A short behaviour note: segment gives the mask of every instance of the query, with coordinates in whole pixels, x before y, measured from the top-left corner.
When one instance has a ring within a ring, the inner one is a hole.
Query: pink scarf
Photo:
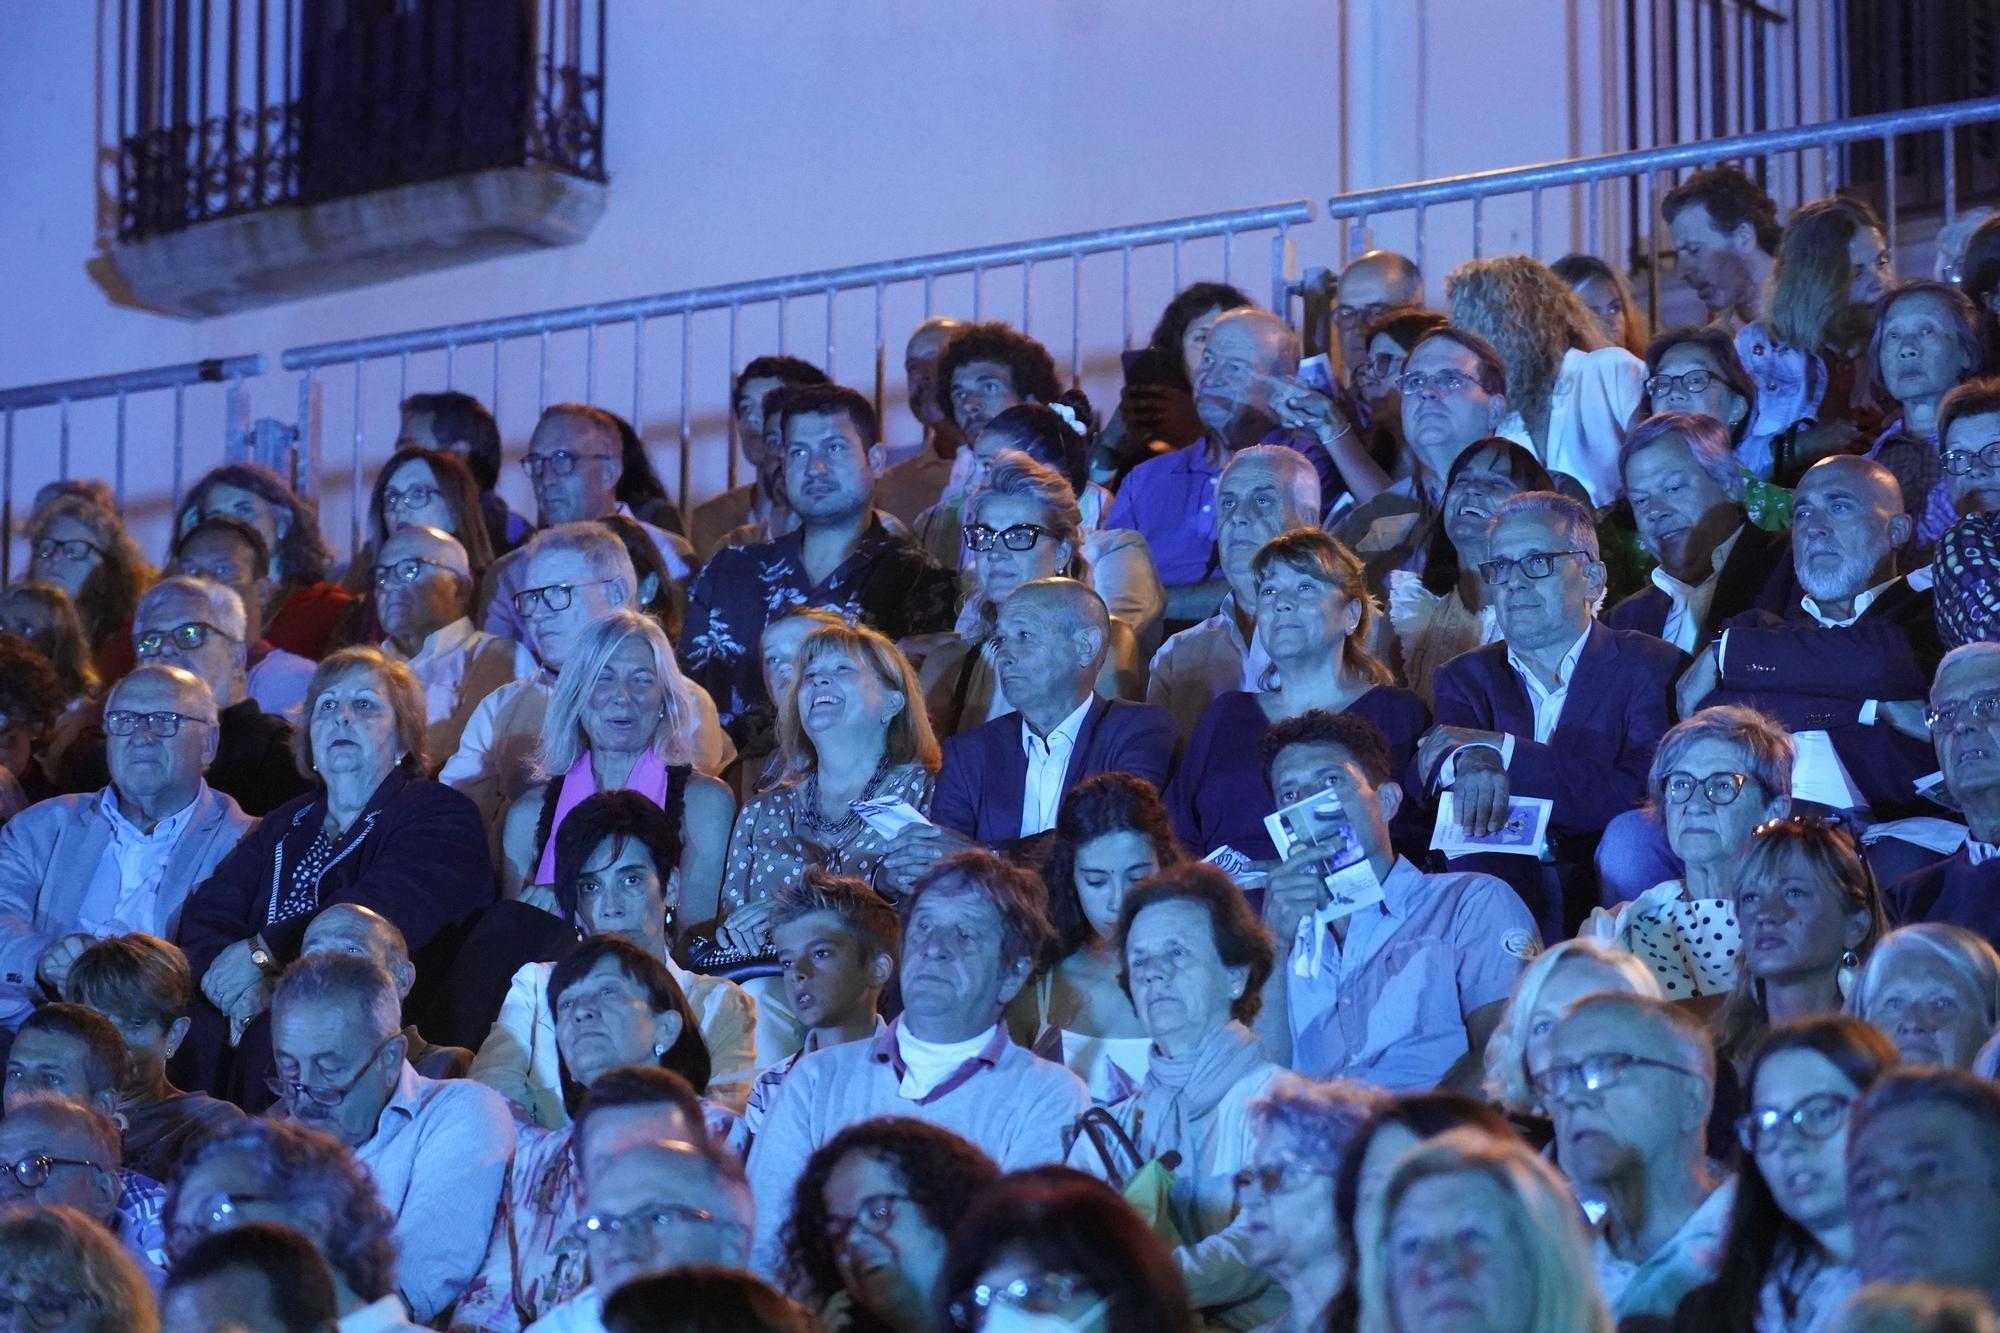
[[[574,807],[598,791],[590,756],[587,752],[563,777],[553,821],[532,884],[545,885],[554,882],[557,832]],[[641,754],[628,777],[625,789],[638,793],[664,809],[668,780],[667,767],[652,747],[648,746]]]

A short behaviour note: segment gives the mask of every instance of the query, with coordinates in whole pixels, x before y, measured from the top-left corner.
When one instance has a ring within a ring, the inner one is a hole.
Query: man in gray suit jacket
[[[203,776],[217,749],[218,709],[204,680],[180,667],[142,666],[121,680],[107,696],[104,716],[110,784],[96,793],[55,797],[32,806],[0,828],[0,1026],[11,1030],[27,1014],[37,993],[56,995],[75,957],[99,937],[139,930],[171,939],[185,898],[254,824],[233,799],[208,787]]]

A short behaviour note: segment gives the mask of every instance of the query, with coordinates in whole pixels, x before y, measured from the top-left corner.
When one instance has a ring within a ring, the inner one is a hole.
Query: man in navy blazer
[[[1606,582],[1593,517],[1582,504],[1551,492],[1526,492],[1503,501],[1493,519],[1490,558],[1480,569],[1493,595],[1504,641],[1462,655],[1441,667],[1435,683],[1437,725],[1419,747],[1419,770],[1452,789],[1462,825],[1475,834],[1497,831],[1505,822],[1511,796],[1551,799],[1550,866],[1514,854],[1457,858],[1453,868],[1487,870],[1519,888],[1548,939],[1567,938],[1580,912],[1595,902],[1591,853],[1607,822],[1642,801],[1654,749],[1673,719],[1673,689],[1687,656],[1655,637],[1606,627],[1593,616]]]
[[[1709,642],[1731,618],[1754,607],[1784,550],[1784,535],[1764,531],[1749,522],[1743,501],[1744,479],[1725,427],[1711,416],[1682,412],[1662,412],[1635,426],[1621,450],[1620,468],[1641,543],[1658,563],[1649,586],[1622,599],[1605,618],[1611,628],[1648,633],[1692,654]]]
[[[1164,787],[1175,753],[1179,734],[1170,714],[1158,707],[1100,698],[1092,690],[1109,648],[1109,615],[1100,597],[1085,584],[1065,578],[1044,578],[1020,586],[1003,601],[998,615],[995,650],[995,673],[1014,711],[946,740],[930,812],[934,827],[905,829],[892,844],[885,864],[893,883],[910,883],[937,858],[969,841],[1000,847],[1051,829],[1062,794],[1079,781],[1102,771],[1125,771]]]
[[[1969,840],[1946,859],[1896,880],[1884,893],[1884,908],[1894,926],[1936,921],[1970,929],[2000,948],[2000,643],[1976,642],[1955,649],[1942,661],[1930,697],[1931,730],[1946,789],[1969,823]]]
[[[1710,704],[1735,703],[1758,708],[1794,733],[1804,751],[1793,797],[1830,806],[1861,809],[1877,821],[1925,811],[1912,785],[1937,767],[1921,712],[1942,653],[1927,570],[1903,579],[1897,575],[1898,554],[1914,531],[1894,475],[1879,463],[1857,456],[1835,456],[1809,468],[1795,492],[1791,543],[1797,596],[1737,615],[1696,659],[1678,688],[1682,714]],[[1812,761],[1828,744],[1839,763]]]

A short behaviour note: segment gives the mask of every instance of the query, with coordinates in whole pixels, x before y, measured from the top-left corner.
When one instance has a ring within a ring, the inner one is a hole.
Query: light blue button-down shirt
[[[1516,893],[1497,877],[1475,873],[1426,874],[1399,857],[1383,884],[1384,900],[1352,914],[1344,943],[1329,937],[1316,975],[1302,975],[1291,959],[1285,963],[1294,1070],[1311,1077],[1349,1077],[1399,1093],[1433,1089],[1469,1048],[1465,1016],[1508,996],[1519,973],[1540,947],[1536,923]]]

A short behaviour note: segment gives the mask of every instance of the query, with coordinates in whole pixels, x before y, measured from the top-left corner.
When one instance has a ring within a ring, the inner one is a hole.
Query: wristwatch
[[[254,945],[250,953],[250,958],[254,965],[267,975],[274,976],[278,975],[282,970],[267,949],[259,945]]]

